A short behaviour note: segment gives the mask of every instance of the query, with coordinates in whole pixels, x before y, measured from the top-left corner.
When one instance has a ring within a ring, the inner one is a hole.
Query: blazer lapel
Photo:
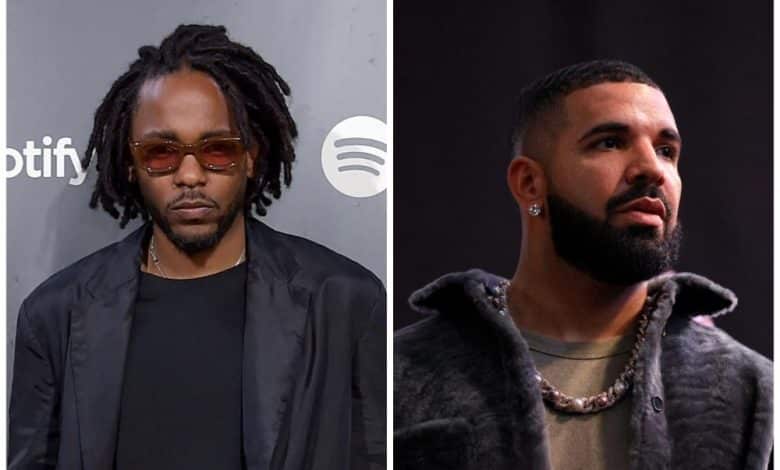
[[[95,269],[95,275],[87,281],[86,300],[71,313],[71,358],[83,460],[85,470],[99,470],[112,467],[116,445],[120,402],[125,356],[130,333],[132,309],[135,300],[139,275],[139,257],[147,225],[134,232],[103,255],[102,265]]]
[[[291,408],[291,397],[299,367],[307,318],[310,292],[294,285],[291,280],[298,268],[293,253],[276,241],[272,230],[256,220],[247,218],[247,248],[248,268],[243,357],[243,440],[247,469],[267,469],[284,460],[287,438],[284,421]]]

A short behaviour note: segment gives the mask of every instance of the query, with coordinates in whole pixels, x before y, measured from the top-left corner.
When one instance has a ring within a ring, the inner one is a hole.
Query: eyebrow
[[[142,135],[141,139],[156,138],[181,142],[176,132],[169,130],[152,130]],[[233,134],[230,130],[224,129],[218,129],[206,131],[200,134],[198,140],[201,140],[214,137],[218,137],[233,136]]]
[[[630,129],[628,125],[618,122],[607,122],[595,126],[587,131],[577,142],[581,142],[595,135],[606,133],[619,133],[623,134],[628,133]],[[664,139],[674,141],[681,144],[682,140],[678,132],[671,128],[665,128],[660,131],[659,135]]]
[[[678,132],[673,129],[668,128],[664,128],[660,133],[661,136],[666,139],[674,141],[680,144],[682,143],[682,139],[679,134]]]

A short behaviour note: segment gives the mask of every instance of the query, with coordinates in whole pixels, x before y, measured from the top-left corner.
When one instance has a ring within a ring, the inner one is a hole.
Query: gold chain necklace
[[[155,266],[162,277],[166,278],[170,278],[167,274],[163,269],[160,263],[159,257],[157,255],[155,247],[155,239],[152,235],[150,242],[149,249],[149,253]],[[232,267],[238,266],[245,258],[245,247],[238,259]]]
[[[607,390],[592,396],[582,397],[573,397],[560,391],[542,376],[538,370],[535,371],[535,378],[539,387],[543,400],[558,411],[574,414],[586,414],[598,412],[612,406],[627,394],[632,385],[639,354],[646,337],[646,331],[649,319],[649,313],[652,309],[654,304],[652,297],[648,297],[639,318],[639,326],[629,360],[615,381]],[[508,281],[504,280],[499,285],[489,289],[488,298],[501,315],[506,316],[509,312],[507,298]]]

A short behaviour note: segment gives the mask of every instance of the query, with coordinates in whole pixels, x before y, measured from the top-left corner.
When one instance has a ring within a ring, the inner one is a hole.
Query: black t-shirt
[[[142,273],[136,302],[124,372],[116,461],[117,470],[188,469],[242,469],[241,415],[242,361],[246,274],[246,262],[238,266],[210,276],[185,280],[173,280]]]

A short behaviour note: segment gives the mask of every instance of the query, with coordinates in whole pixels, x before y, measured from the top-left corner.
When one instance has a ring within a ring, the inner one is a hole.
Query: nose
[[[174,174],[174,184],[177,186],[182,186],[193,187],[205,184],[206,178],[206,173],[192,153],[187,153],[183,158],[179,167]]]
[[[650,141],[642,144],[633,152],[631,160],[626,170],[625,175],[626,183],[631,186],[643,179],[658,186],[662,186],[665,181],[665,174],[661,159],[656,153],[656,149]]]

